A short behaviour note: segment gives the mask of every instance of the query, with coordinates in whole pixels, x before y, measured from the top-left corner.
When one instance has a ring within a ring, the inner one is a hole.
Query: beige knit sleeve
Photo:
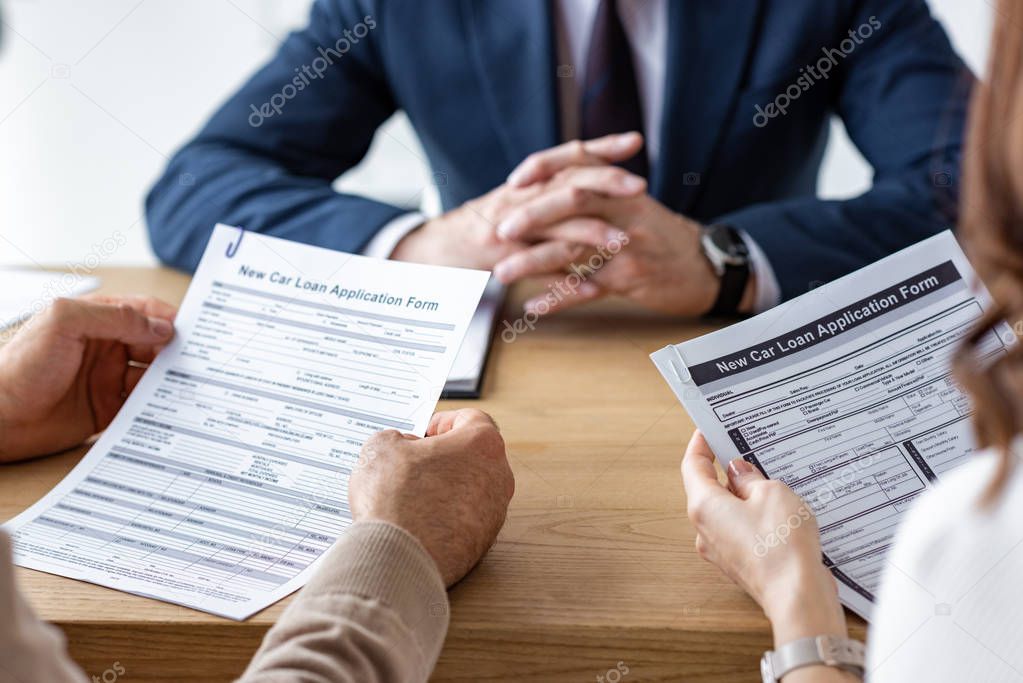
[[[68,656],[64,634],[55,627],[40,621],[21,597],[15,584],[11,540],[4,532],[0,531],[0,683],[27,683],[44,680],[50,683],[85,683],[87,678]]]
[[[309,683],[334,682],[382,683],[427,681],[439,655],[448,626],[448,605],[445,587],[434,561],[416,539],[402,529],[384,522],[355,523],[325,556],[312,580],[308,583],[268,633],[240,681],[244,683],[298,681]]]

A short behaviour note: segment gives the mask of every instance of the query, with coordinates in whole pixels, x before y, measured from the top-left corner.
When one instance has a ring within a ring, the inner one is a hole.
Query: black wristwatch
[[[749,252],[745,242],[737,229],[726,225],[711,225],[703,230],[701,237],[702,250],[720,280],[720,290],[715,304],[707,314],[709,316],[733,316],[737,314],[750,275]]]

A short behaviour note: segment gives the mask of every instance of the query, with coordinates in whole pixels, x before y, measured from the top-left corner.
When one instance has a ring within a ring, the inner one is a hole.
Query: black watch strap
[[[720,279],[720,290],[714,305],[707,315],[714,316],[733,316],[738,314],[739,307],[749,279],[749,265],[737,266],[726,265]]]
[[[707,228],[703,242],[705,254],[712,264],[720,280],[720,288],[716,301],[707,316],[734,316],[738,314],[740,304],[749,280],[750,272],[747,247],[740,232],[728,225],[715,225]]]

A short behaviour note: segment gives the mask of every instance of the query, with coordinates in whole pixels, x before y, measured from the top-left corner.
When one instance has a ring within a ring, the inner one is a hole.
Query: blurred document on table
[[[99,285],[99,278],[75,274],[16,268],[0,268],[0,330],[23,321],[44,308],[55,299],[65,297],[75,297],[96,289]]]
[[[755,317],[697,339],[664,348],[651,357],[723,464],[739,456],[756,465],[769,477],[782,480],[802,496],[818,519],[826,564],[835,575],[844,604],[868,619],[897,522],[915,498],[968,457],[974,448],[968,400],[951,377],[951,357],[990,303],[973,271],[952,234],[947,231]],[[981,343],[982,356],[1004,354],[1016,337],[1004,322]],[[782,520],[779,529],[755,540],[754,552],[765,554],[782,543],[795,520]]]
[[[506,292],[506,288],[492,276],[485,289],[475,314],[470,324],[463,343],[455,360],[442,394],[442,398],[451,399],[480,398],[485,372],[498,318],[502,310]]]
[[[217,226],[176,319],[176,338],[157,358],[109,428],[79,464],[53,491],[6,526],[14,535],[16,564],[179,604],[240,620],[297,590],[308,579],[315,562],[351,522],[346,486],[364,440],[382,428],[423,435],[489,276],[486,272],[376,260]]]

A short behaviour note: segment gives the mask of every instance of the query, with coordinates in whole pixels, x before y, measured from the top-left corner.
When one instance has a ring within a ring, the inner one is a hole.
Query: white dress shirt
[[[655,167],[658,157],[664,98],[668,35],[667,30],[668,0],[618,0],[620,17],[630,45],[643,112],[647,152],[651,168]],[[579,91],[586,78],[585,68],[592,30],[600,0],[557,0],[555,16],[559,63],[572,65],[573,78],[558,78],[562,135],[565,141],[577,138],[579,131]],[[772,307],[780,301],[780,288],[772,268],[765,255],[753,239],[743,232],[743,237],[749,250],[751,271],[758,285],[753,310],[759,313]],[[415,212],[398,217],[383,227],[363,250],[364,255],[383,258],[390,256],[400,240],[426,220],[422,214]]]

